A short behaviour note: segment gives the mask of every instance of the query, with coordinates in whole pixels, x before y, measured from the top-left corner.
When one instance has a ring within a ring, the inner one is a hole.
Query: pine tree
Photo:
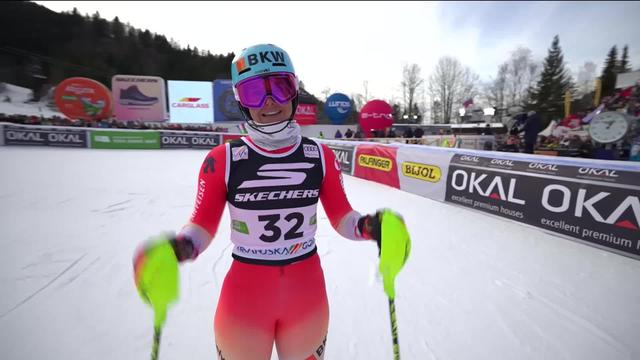
[[[605,61],[605,65],[602,72],[601,79],[601,88],[602,86],[601,94],[602,98],[613,95],[615,89],[616,75],[616,71],[618,67],[617,54],[617,47],[614,45],[610,50]]]
[[[623,49],[621,60],[620,60],[617,73],[621,73],[630,72],[631,68],[629,64],[628,47],[628,45],[625,45]]]
[[[111,23],[111,31],[114,39],[118,41],[121,41],[125,36],[125,30],[124,26],[120,21],[118,17],[119,16],[116,16]]]
[[[553,119],[560,119],[564,117],[564,97],[567,90],[573,90],[573,82],[571,77],[565,69],[562,51],[559,45],[559,38],[557,34],[553,40],[547,56],[544,61],[544,67],[541,76],[532,92],[531,100],[532,98],[531,108],[541,115],[543,122],[543,129]]]

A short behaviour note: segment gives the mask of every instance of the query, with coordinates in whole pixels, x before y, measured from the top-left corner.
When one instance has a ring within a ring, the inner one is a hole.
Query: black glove
[[[177,258],[179,262],[183,262],[187,260],[194,260],[198,254],[192,241],[189,237],[182,235],[170,237],[169,241],[172,246]]]
[[[359,232],[361,233],[364,238],[369,239],[376,241],[379,251],[379,256],[381,249],[381,225],[383,210],[379,210],[374,214],[370,214],[363,216],[359,219],[357,224]]]
[[[192,260],[196,258],[198,254],[193,242],[188,236],[180,235],[176,235],[173,233],[166,233],[152,237],[145,241],[136,251],[134,255],[134,264],[142,257],[143,257],[148,248],[150,248],[160,242],[168,242],[172,247],[178,261],[183,262],[187,260]]]

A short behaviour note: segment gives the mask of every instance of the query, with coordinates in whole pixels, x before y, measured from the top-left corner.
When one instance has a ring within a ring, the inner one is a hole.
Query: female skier
[[[219,358],[231,360],[270,360],[274,342],[280,360],[323,359],[328,326],[329,312],[324,277],[314,238],[317,226],[317,204],[320,199],[332,226],[343,237],[353,240],[375,240],[380,248],[381,211],[364,216],[351,208],[344,191],[339,164],[332,150],[326,146],[300,135],[300,128],[293,119],[298,102],[298,79],[289,55],[282,49],[269,43],[247,47],[235,57],[231,67],[233,91],[247,122],[248,136],[215,147],[207,155],[200,168],[195,206],[189,222],[175,235],[163,240],[170,243],[179,262],[196,259],[208,246],[216,233],[224,207],[228,203],[231,225],[231,240],[234,244],[232,264],[224,280],[214,319],[215,341]],[[137,251],[134,260],[137,280],[144,268],[144,246]]]

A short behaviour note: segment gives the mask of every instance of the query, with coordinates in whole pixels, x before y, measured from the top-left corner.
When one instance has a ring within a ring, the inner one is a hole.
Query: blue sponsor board
[[[244,121],[244,118],[235,99],[231,83],[231,80],[213,80],[214,106],[214,122],[233,121]]]
[[[342,124],[350,114],[352,109],[351,102],[348,96],[344,94],[340,93],[334,93],[328,97],[324,107],[325,112],[333,124]]]

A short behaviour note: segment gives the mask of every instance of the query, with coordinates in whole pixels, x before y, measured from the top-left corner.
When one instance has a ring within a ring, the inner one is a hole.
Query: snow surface
[[[197,172],[207,151],[191,150],[159,151],[0,147],[0,351],[2,360],[149,359],[152,339],[152,311],[138,297],[132,277],[132,254],[137,245],[150,236],[166,230],[178,230],[190,216],[195,197]],[[640,262],[497,218],[434,201],[346,175],[344,182],[353,207],[363,213],[390,206],[404,215],[413,239],[412,255],[396,283],[396,303],[402,359],[640,359]],[[392,359],[388,306],[380,279],[376,276],[377,252],[374,244],[349,241],[336,234],[319,205],[318,245],[327,283],[331,314],[326,359]],[[231,261],[227,210],[213,243],[196,262],[181,267],[181,300],[170,309],[161,344],[160,359],[214,359],[215,351],[212,321],[222,281]]]
[[[1,87],[3,88],[0,92],[0,113],[11,115],[44,116],[42,117],[50,118],[54,116],[65,118],[66,116],[59,111],[51,109],[48,105],[49,100],[44,96],[39,102],[31,102],[27,101],[32,98],[32,90],[12,84],[2,83]],[[9,96],[12,102],[4,102],[5,96]]]

